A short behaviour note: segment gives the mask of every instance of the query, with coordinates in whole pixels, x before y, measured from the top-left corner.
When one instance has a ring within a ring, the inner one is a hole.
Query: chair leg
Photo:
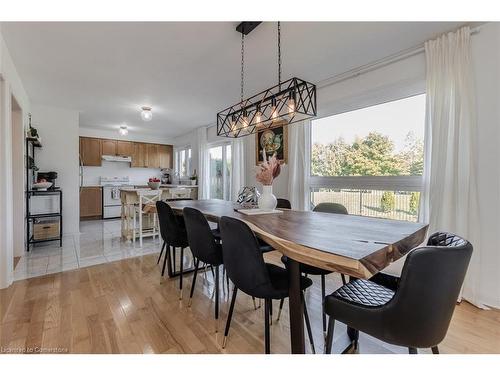
[[[302,302],[304,310],[304,312],[303,310],[307,331],[309,340],[311,347],[312,353],[315,354],[315,349],[312,331],[308,314],[307,308],[304,297],[304,293],[302,291],[301,294]]]
[[[166,253],[168,261],[167,262],[167,267],[169,278],[172,274],[173,276],[172,263],[172,256],[176,255],[175,254],[173,247],[171,249],[171,247],[167,242]],[[173,255],[172,253],[173,251]]]
[[[215,266],[215,315],[215,323],[216,325],[215,332],[218,332],[218,327],[219,309],[219,289],[220,285],[219,280],[219,271],[220,267],[219,266]]]
[[[321,302],[322,310],[322,314],[323,334],[325,338],[327,329],[326,324],[326,316],[324,308],[324,304],[326,291],[325,282],[325,275],[321,275],[321,291],[322,295]]]
[[[213,278],[215,278],[215,275],[214,270],[212,265],[209,265],[212,275]]]
[[[142,208],[139,212],[139,239],[141,249],[143,245],[143,227],[142,222],[143,224],[143,219]]]
[[[274,300],[270,299],[269,306],[269,312],[270,322],[270,326],[272,326],[273,316],[273,305],[272,301]]]
[[[344,274],[342,273],[341,272],[341,276],[343,284],[344,286],[347,282],[346,281],[346,278]]]
[[[157,264],[159,264],[160,260],[166,245],[166,242],[164,241],[162,246],[160,254],[157,261]]]
[[[192,303],[192,299],[194,292],[195,286],[198,270],[199,259],[196,259],[195,262],[195,269],[193,275],[193,279],[191,287],[190,295],[188,305],[188,307],[190,307]]]
[[[279,321],[282,311],[282,310],[284,303],[284,299],[281,299],[280,302],[278,314],[276,321]]]
[[[359,335],[359,331],[351,327],[347,327],[347,332],[348,336],[351,341],[352,346],[354,350],[357,350],[358,348]]]
[[[133,244],[135,248],[136,236],[136,212],[135,207],[132,208],[134,209],[133,216],[133,227],[132,231]]]
[[[264,304],[265,302],[265,354],[270,354],[270,318],[270,306],[271,300],[267,298],[266,298]]]
[[[434,346],[430,349],[432,349],[432,353],[435,354],[439,354],[439,351],[438,346]]]
[[[170,245],[166,244],[166,251],[164,259],[164,261],[162,269],[162,277],[163,277],[165,272],[165,268],[167,264],[168,261],[169,265],[169,269],[170,267]]]
[[[233,291],[229,310],[226,323],[222,348],[225,348],[229,331],[234,308],[237,293],[237,289],[238,288],[234,287]]]
[[[184,248],[181,247],[180,262],[180,268],[179,283],[179,287],[180,291],[179,300],[182,300],[183,282],[183,268],[184,252]],[[174,251],[175,253],[175,248]]]
[[[408,348],[409,354],[418,354],[417,348],[411,347]]]
[[[333,339],[334,330],[335,320],[331,317],[329,317],[328,325],[328,329],[326,338],[325,349],[325,354],[331,354]]]

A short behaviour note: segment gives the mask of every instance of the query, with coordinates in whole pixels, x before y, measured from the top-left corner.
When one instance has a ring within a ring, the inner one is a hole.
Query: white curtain
[[[456,32],[450,33],[425,43],[427,70],[426,135],[424,178],[424,190],[422,195],[421,220],[429,223],[429,235],[437,230],[453,232],[468,239],[475,247],[461,296],[478,306],[482,306],[479,296],[479,267],[481,255],[480,230],[476,174],[477,162],[477,122],[475,108],[475,93],[471,63],[470,28],[464,27]]]
[[[207,140],[207,128],[202,127],[197,130],[198,156],[198,169],[199,167],[198,176],[198,199],[209,199],[209,162]]]
[[[245,186],[245,169],[245,145],[244,138],[232,139],[231,146],[232,163],[231,168],[231,200],[236,201],[238,193],[241,188]]]
[[[288,186],[288,196],[293,210],[310,210],[310,204],[309,180],[310,172],[310,138],[311,120],[306,120],[300,123],[296,123],[288,126],[288,138],[289,136],[288,147],[289,152],[288,159],[289,177]]]

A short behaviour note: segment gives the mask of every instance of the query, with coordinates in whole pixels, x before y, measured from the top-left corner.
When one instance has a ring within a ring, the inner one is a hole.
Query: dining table
[[[318,267],[326,270],[339,272],[354,278],[368,279],[425,241],[428,224],[354,215],[349,215],[280,209],[279,212],[247,215],[238,211],[238,206],[233,202],[215,199],[205,200],[181,200],[168,203],[176,213],[181,214],[184,207],[192,207],[202,212],[208,221],[219,222],[222,216],[226,216],[242,220],[254,231],[257,236],[272,246],[277,251],[288,257],[290,330],[291,352],[295,354],[305,354],[303,311],[300,284],[300,263]]]

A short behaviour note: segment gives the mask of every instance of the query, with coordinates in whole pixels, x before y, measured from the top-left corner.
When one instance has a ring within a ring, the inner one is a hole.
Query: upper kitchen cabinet
[[[131,166],[132,167],[147,167],[147,145],[143,143],[140,143],[134,142],[132,159]]]
[[[160,168],[173,168],[173,146],[171,145],[158,145],[159,164]]]
[[[103,139],[101,140],[102,150],[102,155],[108,155],[115,156],[117,153],[117,141],[115,140]]]
[[[158,150],[158,145],[154,144],[147,144],[147,159],[146,166],[149,168],[159,168],[160,166]]]
[[[133,155],[134,148],[133,145],[135,145],[131,142],[125,141],[117,141],[116,146],[116,155],[119,156],[126,156],[128,157]]]
[[[101,144],[101,140],[97,138],[80,137],[80,156],[82,165],[87,166],[101,166],[102,153]]]

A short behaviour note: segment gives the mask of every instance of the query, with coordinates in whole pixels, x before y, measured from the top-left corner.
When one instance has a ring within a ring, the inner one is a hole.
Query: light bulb
[[[262,114],[261,111],[260,106],[257,106],[256,114],[255,115],[255,119],[254,123],[257,124],[261,122],[261,118]]]
[[[141,116],[142,120],[147,122],[152,120],[153,115],[152,114],[152,108],[150,107],[144,106],[142,107]]]
[[[272,98],[271,103],[271,117],[272,119],[276,119],[278,115],[277,110],[276,103],[276,99],[274,98]]]
[[[291,114],[295,112],[295,92],[293,91],[291,91],[289,97],[287,105],[288,106],[288,110],[289,114]]]
[[[234,132],[236,129],[236,119],[235,115],[232,115],[230,123],[231,132]]]
[[[243,128],[249,127],[247,126],[249,125],[248,118],[248,114],[246,110],[243,113],[243,120],[242,118]]]
[[[128,135],[128,130],[127,126],[123,125],[121,127],[120,125],[119,133],[121,136],[125,136]]]

